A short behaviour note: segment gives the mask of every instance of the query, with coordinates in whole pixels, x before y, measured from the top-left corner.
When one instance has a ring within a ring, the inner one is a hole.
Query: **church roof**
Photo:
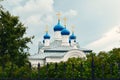
[[[73,49],[73,47],[69,46],[61,46],[62,41],[58,40],[54,40],[52,43],[51,42],[49,47],[43,47],[41,48],[45,51],[44,52],[40,52],[39,54],[32,55],[28,58],[33,59],[45,59],[47,57],[57,57],[55,58],[59,57],[63,57],[66,53],[67,51],[68,53],[68,51]],[[89,51],[88,52],[92,51],[84,48],[79,48],[78,46],[78,50],[80,50],[84,52],[85,52]]]
[[[67,47],[63,46],[62,47],[50,48],[45,49],[44,53],[41,52],[38,54],[33,55],[29,56],[29,59],[36,59],[34,60],[44,59],[50,57],[55,58],[59,58],[64,57],[64,56],[66,53],[67,52],[73,49],[72,48],[72,47],[67,46],[69,47],[65,46]],[[78,48],[80,49],[76,49],[84,52],[90,52],[93,50],[89,50],[84,48]]]
[[[50,48],[54,48],[59,47],[61,46],[62,40],[54,40],[54,41],[50,43]]]
[[[47,57],[53,57],[57,58],[58,57],[62,57],[66,54],[62,52],[58,52],[50,53],[52,52],[47,52],[45,53],[38,54],[32,55],[28,58],[31,59],[45,59]]]

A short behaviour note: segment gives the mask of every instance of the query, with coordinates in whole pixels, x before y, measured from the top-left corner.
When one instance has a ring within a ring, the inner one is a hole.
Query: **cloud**
[[[28,27],[27,30],[27,32],[25,36],[30,36],[34,35],[36,37],[32,40],[33,42],[33,44],[28,44],[30,48],[30,53],[33,54],[37,52],[38,43],[41,39],[42,41],[42,37],[44,34],[44,30],[46,25],[51,25],[53,22],[53,18],[54,20],[53,14],[55,13],[53,5],[54,4],[54,0],[26,0],[28,1],[22,0],[5,0],[7,1],[3,1],[3,3],[2,3],[5,8],[11,12],[9,13],[13,13],[11,14],[16,15],[20,17],[20,22],[21,20],[23,24]]]
[[[96,52],[102,51],[105,50],[103,51],[108,51],[116,47],[120,47],[120,41],[119,43],[120,37],[120,33],[119,35],[118,31],[120,28],[119,26],[115,26],[115,27],[111,29],[107,32],[103,34],[103,36],[99,39],[94,41],[86,46],[86,48],[94,49],[92,50]]]
[[[33,44],[30,45],[30,52],[33,54],[37,52],[38,42],[38,41],[42,41],[44,33],[44,29],[46,25],[49,25],[50,32],[49,30],[50,36],[52,32],[53,34],[53,26],[50,25],[56,25],[57,20],[55,14],[56,14],[55,7],[61,7],[60,8],[63,18],[64,16],[71,19],[67,21],[68,26],[66,27],[70,30],[70,26],[69,25],[73,24],[77,24],[77,26],[83,26],[85,27],[80,27],[75,30],[77,34],[79,42],[82,40],[84,40],[81,42],[87,41],[89,42],[94,39],[103,32],[105,31],[103,30],[110,29],[106,26],[113,25],[115,25],[120,22],[119,17],[120,17],[119,12],[120,14],[119,5],[119,0],[114,1],[112,0],[108,2],[108,0],[106,2],[105,0],[95,1],[94,0],[87,2],[89,1],[85,1],[82,4],[81,1],[76,1],[78,3],[81,3],[81,7],[80,4],[75,4],[71,6],[67,5],[66,7],[67,1],[65,5],[65,6],[61,6],[57,5],[62,3],[62,1],[55,6],[54,5],[55,0],[6,0],[1,3],[5,4],[3,6],[13,14],[19,16],[21,21],[28,27],[26,36],[29,36],[34,35],[35,37],[33,41]],[[100,39],[94,41],[86,46],[86,48],[89,48],[95,50],[93,51],[108,50],[114,47],[118,47],[120,43],[119,42],[120,39],[118,38],[120,37],[117,32],[116,34],[116,28],[117,30],[118,26],[116,26],[109,31],[104,34]],[[93,29],[90,33],[90,31],[89,26]],[[81,24],[78,22],[81,20],[82,20]],[[76,2],[75,1],[71,1],[70,3]],[[80,14],[82,18],[81,19],[79,18]],[[77,18],[74,20],[73,16]],[[94,33],[98,32],[98,34],[97,35]],[[62,9],[68,9],[66,11]],[[80,30],[82,35],[78,35],[80,34]],[[90,37],[85,37],[86,35]],[[82,37],[80,39],[80,36],[84,36]],[[84,46],[87,43],[85,42]],[[83,29],[79,29],[81,28],[85,28]],[[101,29],[101,33],[99,32]],[[64,1],[63,2],[64,4],[65,3]],[[72,6],[73,9],[71,9]],[[83,22],[84,25],[82,25]],[[79,15],[77,14],[80,13]],[[69,8],[67,8],[68,6]],[[54,21],[55,19],[56,21]],[[62,23],[62,20],[61,21]],[[102,27],[99,27],[100,26]]]
[[[53,5],[54,4],[54,0],[25,0],[27,1],[23,0],[5,0],[7,1],[3,1],[3,3],[2,3],[4,7],[10,11],[10,13],[13,13],[11,14],[16,15],[20,17],[20,19],[24,25],[28,27],[27,30],[27,32],[25,36],[30,36],[34,35],[36,37],[32,40],[33,44],[28,44],[30,48],[30,53],[33,54],[37,52],[38,42],[41,41],[42,41],[44,33],[45,27],[47,25],[49,25],[49,29],[50,29],[49,33],[53,33],[53,26],[50,26],[55,22],[54,19],[55,21],[55,16],[53,16],[57,13],[56,12]],[[72,9],[69,10],[65,12],[64,11],[62,16],[72,17],[77,15],[77,11]]]
[[[4,5],[8,5],[6,6],[9,7],[7,6],[12,7],[20,5],[23,1],[24,0],[6,0],[2,1],[3,6]]]
[[[31,0],[27,1],[25,5],[16,7],[13,11],[13,12],[18,13],[22,14],[20,13],[24,14],[25,13],[29,15],[31,14],[42,14],[48,12],[52,12],[53,10],[53,5],[52,7],[53,3],[53,0]],[[40,13],[40,12],[41,12],[42,13]]]
[[[63,12],[63,16],[72,17],[77,16],[78,12],[76,10],[70,9],[69,11]]]

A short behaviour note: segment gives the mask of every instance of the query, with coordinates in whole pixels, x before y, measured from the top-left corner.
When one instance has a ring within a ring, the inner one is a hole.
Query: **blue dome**
[[[61,35],[69,35],[70,33],[70,31],[69,31],[65,28],[61,31]]]
[[[71,34],[70,39],[76,39],[76,37],[73,32],[72,35]]]
[[[60,31],[64,29],[64,27],[60,25],[60,20],[59,20],[57,25],[54,27],[54,31]]]
[[[47,33],[44,35],[44,39],[50,39],[50,35]]]

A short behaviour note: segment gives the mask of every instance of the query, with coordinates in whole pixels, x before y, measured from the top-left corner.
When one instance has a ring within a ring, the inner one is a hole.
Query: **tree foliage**
[[[28,48],[27,43],[31,42],[31,38],[33,37],[24,37],[24,35],[26,32],[26,27],[24,27],[24,25],[19,21],[19,17],[18,16],[14,16],[9,13],[9,12],[4,10],[0,10],[0,63],[3,63],[1,64],[0,64],[1,66],[5,65],[4,66],[8,63],[11,63],[11,65],[15,64],[16,65],[19,67],[23,66],[27,61],[28,63],[28,61],[27,57],[29,53],[28,52],[29,46]]]
[[[28,60],[27,56],[29,55],[27,43],[31,42],[31,39],[34,37],[24,37],[24,35],[26,32],[26,28],[19,20],[19,18],[20,17],[11,15],[8,11],[3,10],[2,6],[0,4],[0,78],[3,77],[26,78],[38,78],[36,77],[43,78],[85,78],[83,79],[91,78],[92,74],[92,68],[94,68],[95,79],[96,78],[120,78],[119,76],[120,74],[120,48],[115,48],[108,52],[105,52],[103,51],[96,55],[96,53],[91,53],[86,55],[87,57],[87,59],[75,58],[71,58],[67,61],[66,62],[54,63],[50,63],[42,67],[38,68],[34,68],[28,65]],[[94,66],[92,66],[92,61],[94,58]]]
[[[71,58],[67,61],[66,62],[54,63],[50,63],[42,67],[32,67],[28,65],[25,65],[21,67],[16,66],[15,63],[13,66],[15,67],[10,66],[11,63],[7,63],[6,67],[4,71],[4,75],[5,77],[24,78],[78,78],[91,79],[92,77],[92,68],[94,68],[94,74],[96,79],[100,78],[101,79],[103,78],[108,79],[112,79],[110,78],[116,79],[120,78],[119,75],[120,75],[119,70],[120,72],[120,60],[119,62],[120,54],[120,48],[114,48],[114,49],[108,52],[99,52],[99,54],[95,55],[97,54],[93,53],[87,54],[87,59],[75,58]],[[94,60],[94,67],[92,67],[92,56]],[[0,67],[0,72],[2,72],[2,67]],[[3,73],[1,73],[0,76],[3,75]]]
[[[98,54],[93,53],[87,54],[87,58],[86,60],[79,58],[71,58],[66,62],[61,62],[57,64],[57,68],[56,65],[56,63],[50,63],[50,64],[43,67],[42,66],[40,70],[39,73],[37,69],[33,69],[34,72],[38,72],[38,74],[34,75],[34,77],[38,77],[39,74],[40,76],[40,77],[44,78],[48,77],[49,78],[81,78],[88,79],[88,78],[90,79],[92,75],[92,68],[94,68],[94,72],[95,78],[102,78],[100,79],[105,78],[112,78],[116,79],[119,78],[119,71],[120,65],[119,67],[120,61],[120,48],[114,48],[114,49],[108,52],[105,52],[103,51]],[[94,63],[94,67],[92,67],[92,57],[93,55]]]

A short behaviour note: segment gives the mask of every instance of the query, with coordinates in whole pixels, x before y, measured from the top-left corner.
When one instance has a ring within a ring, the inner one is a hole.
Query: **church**
[[[78,58],[78,57],[81,58],[86,58],[86,54],[90,53],[91,51],[92,53],[92,50],[86,49],[80,47],[79,44],[76,39],[78,38],[76,37],[74,32],[72,29],[72,32],[69,31],[66,26],[66,18],[64,18],[64,26],[61,25],[60,18],[60,13],[56,14],[58,15],[58,23],[53,27],[54,35],[54,39],[55,40],[51,41],[51,37],[48,32],[48,30],[46,30],[46,32],[43,37],[43,42],[39,42],[38,53],[33,55],[29,56],[29,60],[34,67],[38,65],[36,64],[40,63],[41,66],[43,66],[48,63],[58,63],[62,61],[67,61],[68,59],[73,57]]]

